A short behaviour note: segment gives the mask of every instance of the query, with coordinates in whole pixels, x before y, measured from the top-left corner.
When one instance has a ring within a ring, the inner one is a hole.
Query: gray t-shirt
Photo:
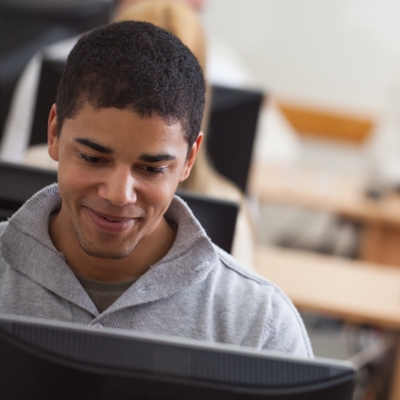
[[[116,301],[138,278],[128,281],[115,283],[101,282],[84,278],[76,274],[77,278],[89,296],[100,313],[104,311]]]

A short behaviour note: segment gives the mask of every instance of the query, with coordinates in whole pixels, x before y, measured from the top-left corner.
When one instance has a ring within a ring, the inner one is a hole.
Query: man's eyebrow
[[[88,147],[98,152],[107,154],[111,154],[115,151],[113,149],[99,144],[89,139],[81,138],[74,138],[74,141],[78,143]]]
[[[175,156],[168,154],[159,154],[155,155],[147,154],[142,154],[139,158],[141,159],[140,160],[152,163],[156,163],[162,161],[171,160],[175,160],[176,158]]]

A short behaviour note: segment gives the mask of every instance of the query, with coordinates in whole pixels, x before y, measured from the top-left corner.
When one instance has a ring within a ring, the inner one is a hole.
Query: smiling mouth
[[[130,217],[120,217],[112,216],[105,214],[99,212],[91,209],[90,210],[99,217],[109,222],[117,223],[126,222],[137,219],[138,218]]]
[[[105,214],[101,212],[96,211],[88,207],[84,207],[85,212],[89,219],[93,225],[97,229],[106,233],[115,234],[126,232],[132,228],[141,217],[132,217],[116,216]]]
[[[110,222],[116,223],[128,221],[132,219],[133,218],[126,218],[108,217],[104,216],[99,214],[95,212],[93,213],[97,214],[100,218],[102,218],[107,221]]]

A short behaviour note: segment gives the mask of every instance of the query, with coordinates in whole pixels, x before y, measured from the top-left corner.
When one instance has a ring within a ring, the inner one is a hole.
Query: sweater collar
[[[98,312],[93,303],[71,270],[66,263],[64,255],[55,248],[49,235],[48,224],[51,213],[58,210],[62,206],[57,184],[53,184],[38,192],[21,207],[10,219],[8,224],[1,237],[1,250],[4,258],[9,265],[59,296],[85,309],[96,317]],[[209,238],[186,204],[179,197],[175,196],[165,216],[170,221],[177,225],[177,233],[175,241],[168,253],[136,281],[105,313],[109,313],[124,308],[165,298],[184,290],[204,280],[212,269],[217,259],[217,255]]]

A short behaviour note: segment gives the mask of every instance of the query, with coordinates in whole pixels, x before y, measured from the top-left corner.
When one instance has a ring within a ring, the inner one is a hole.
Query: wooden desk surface
[[[264,247],[260,246],[256,248],[255,263],[257,272],[278,285],[292,300],[299,309],[306,309],[342,318],[350,322],[375,324],[385,328],[400,330],[400,269],[341,258],[321,255],[312,253],[274,247]]]
[[[266,164],[257,164],[252,170],[250,181],[250,190],[261,202],[266,201],[288,204],[300,207],[316,209],[331,212],[340,215],[370,223],[386,224],[394,226],[400,226],[400,193],[388,193],[378,201],[366,197],[364,191],[367,183],[364,179],[353,176],[347,176],[326,171],[321,171],[288,165]]]

